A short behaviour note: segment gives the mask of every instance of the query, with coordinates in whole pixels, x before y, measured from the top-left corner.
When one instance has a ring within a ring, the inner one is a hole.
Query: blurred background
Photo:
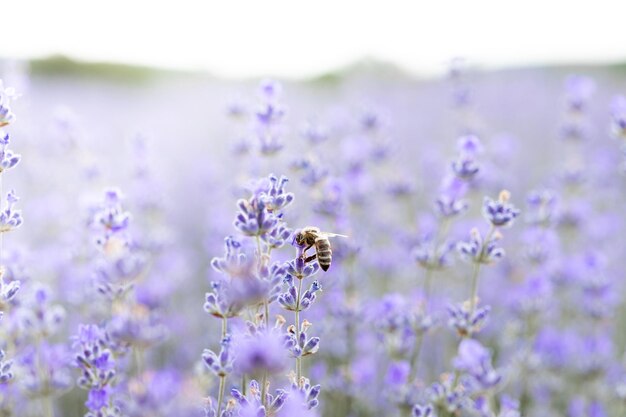
[[[574,405],[587,411],[567,416],[604,416],[588,411],[598,403],[618,417],[626,407],[624,360],[626,304],[620,294],[623,260],[623,156],[615,138],[624,135],[623,113],[609,111],[615,96],[626,92],[626,45],[623,34],[623,7],[619,1],[371,1],[135,1],[23,0],[0,4],[0,78],[20,96],[10,103],[17,120],[10,125],[11,147],[24,157],[15,170],[3,174],[3,188],[16,188],[26,223],[17,231],[4,236],[1,257],[23,289],[0,328],[9,358],[15,358],[16,383],[0,387],[0,411],[15,409],[18,415],[84,416],[87,391],[77,388],[72,339],[81,323],[113,323],[120,314],[96,293],[102,276],[129,278],[135,287],[126,300],[136,308],[126,314],[146,362],[120,358],[118,392],[133,416],[196,415],[207,395],[216,396],[216,378],[200,363],[203,348],[218,349],[219,322],[202,310],[205,293],[220,275],[209,266],[211,258],[224,254],[224,236],[237,235],[250,255],[255,245],[233,228],[237,198],[249,198],[252,181],[272,173],[289,175],[288,190],[297,196],[284,217],[291,228],[312,224],[352,237],[337,246],[334,269],[318,276],[325,293],[305,316],[323,341],[319,355],[305,365],[305,374],[323,384],[319,416],[405,415],[415,398],[386,371],[403,368],[415,329],[389,336],[371,312],[378,312],[394,326],[400,315],[418,308],[426,297],[420,291],[424,275],[411,252],[439,226],[433,201],[450,190],[450,161],[463,152],[456,140],[475,135],[480,138],[481,177],[461,192],[470,204],[469,213],[446,230],[452,243],[460,242],[471,228],[484,223],[480,213],[483,197],[508,188],[519,208],[534,189],[552,188],[560,200],[546,230],[563,240],[563,254],[532,264],[525,255],[535,243],[525,233],[537,226],[530,221],[506,233],[503,245],[512,257],[486,272],[480,302],[491,303],[496,319],[479,338],[493,353],[494,366],[506,368],[512,382],[505,391],[521,401],[524,416],[562,415]],[[445,329],[447,304],[465,301],[467,265],[459,262],[433,285],[431,308],[437,326],[422,355],[423,366],[417,374],[421,390],[451,368],[459,337]],[[94,242],[93,213],[102,206],[103,190],[113,186],[122,190],[124,209],[132,213],[132,265],[110,265]],[[58,328],[33,331],[25,317],[47,309],[43,304],[60,305],[66,316]],[[293,258],[293,249],[289,245],[271,255],[280,262]],[[160,377],[163,382],[151,398],[146,386]],[[280,114],[263,127],[268,107]],[[40,387],[62,374],[58,388]],[[48,343],[61,348],[58,356],[41,347]],[[289,386],[284,374],[276,376],[276,386]],[[590,283],[584,280],[590,275],[610,278]],[[37,359],[25,352],[36,345]],[[581,357],[600,358],[589,365]],[[283,311],[273,303],[272,314]]]
[[[488,0],[465,2],[449,0],[428,3],[393,0],[389,1],[321,0],[313,4],[286,0],[210,2],[183,0],[176,2],[139,0],[131,1],[86,2],[78,0],[61,0],[53,2],[26,0],[3,4],[3,40],[0,44],[0,57],[27,60],[59,55],[82,61],[119,63],[161,68],[203,72],[224,78],[261,77],[268,76],[300,79],[332,73],[365,60],[387,63],[417,76],[442,75],[450,58],[463,57],[486,69],[571,64],[619,64],[626,56],[622,39],[619,1],[603,0],[592,2],[557,0],[548,2],[533,0],[523,2]]]

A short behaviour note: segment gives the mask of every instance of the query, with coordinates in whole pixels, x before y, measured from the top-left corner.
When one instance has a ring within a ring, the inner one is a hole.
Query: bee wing
[[[341,237],[348,238],[349,236],[341,234],[331,233],[324,232],[323,235],[327,237]]]

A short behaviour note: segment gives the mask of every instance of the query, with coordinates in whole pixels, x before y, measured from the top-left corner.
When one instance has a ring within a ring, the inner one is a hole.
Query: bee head
[[[303,246],[305,243],[305,237],[303,233],[302,229],[298,229],[294,232],[292,244],[294,244],[298,246]]]

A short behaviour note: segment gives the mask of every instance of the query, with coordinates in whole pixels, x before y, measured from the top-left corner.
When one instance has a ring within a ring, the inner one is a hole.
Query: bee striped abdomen
[[[332,259],[332,252],[329,240],[323,238],[319,238],[315,241],[315,245],[318,263],[323,271],[327,271],[329,269]]]

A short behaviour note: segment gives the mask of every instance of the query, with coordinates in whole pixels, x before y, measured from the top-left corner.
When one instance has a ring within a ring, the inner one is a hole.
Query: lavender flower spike
[[[0,233],[11,231],[22,225],[23,219],[21,215],[21,211],[13,210],[13,207],[19,199],[15,194],[15,193],[12,189],[7,195],[6,199],[7,203],[5,208],[0,214]]]

